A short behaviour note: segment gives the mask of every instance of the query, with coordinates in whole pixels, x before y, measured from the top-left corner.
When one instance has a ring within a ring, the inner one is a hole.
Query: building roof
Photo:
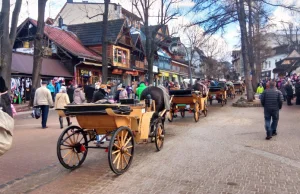
[[[86,58],[98,61],[102,60],[101,56],[95,53],[82,45],[82,44],[75,34],[69,31],[63,30],[59,28],[47,25],[45,25],[44,32],[47,37],[54,42],[57,46],[61,47],[75,56]],[[29,17],[29,21],[34,25],[37,26],[37,21],[30,18]]]
[[[68,26],[68,29],[76,34],[84,45],[87,46],[97,45],[102,44],[102,34],[103,22],[95,22],[93,23],[88,23]],[[122,30],[122,26],[123,27],[125,23],[125,19],[118,19],[116,20],[112,20],[108,21],[108,25],[107,30],[108,28],[107,37],[107,41],[111,41],[115,42],[116,41],[118,36]]]
[[[42,63],[41,75],[43,76],[64,77],[73,77],[73,75],[68,71],[60,60],[58,60],[47,58],[43,58]],[[33,55],[26,54],[22,53],[18,53],[14,52],[12,55],[12,65],[11,67],[12,73],[21,74],[32,74],[33,64]]]

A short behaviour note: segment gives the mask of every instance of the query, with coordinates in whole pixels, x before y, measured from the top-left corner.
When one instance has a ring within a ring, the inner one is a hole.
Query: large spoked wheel
[[[194,112],[194,118],[195,122],[198,122],[199,120],[200,115],[199,112],[199,104],[197,103],[195,103]]]
[[[181,110],[180,113],[182,118],[186,117],[185,116],[185,110]]]
[[[162,123],[160,122],[158,122],[155,129],[155,144],[158,152],[159,151],[163,148],[164,141],[165,131]]]
[[[131,165],[134,153],[134,139],[132,131],[129,128],[125,127],[121,127],[116,130],[112,136],[109,146],[108,155],[109,164],[111,169],[115,174],[120,175],[127,171],[130,166]]]
[[[57,154],[59,161],[65,168],[73,170],[74,169],[78,168],[84,161],[87,155],[88,151],[88,143],[86,133],[84,130],[77,126],[71,126],[69,127],[63,131],[58,140],[57,145]]]
[[[173,121],[174,114],[173,110],[170,110],[167,114],[168,121],[171,122]]]

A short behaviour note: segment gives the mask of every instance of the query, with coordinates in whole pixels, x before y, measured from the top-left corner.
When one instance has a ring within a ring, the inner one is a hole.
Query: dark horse
[[[165,109],[169,109],[170,107],[170,105],[165,103],[169,103],[169,96],[167,91],[162,86],[160,87],[151,86],[144,89],[144,90],[141,95],[141,99],[139,100],[145,100],[149,94],[151,95],[151,99],[154,100],[155,100],[155,109],[156,107],[155,114],[153,115],[153,119],[159,118],[159,113]],[[163,125],[164,125],[165,117],[166,113],[162,116],[161,120]],[[153,126],[151,126],[151,131],[153,131]],[[166,98],[166,99],[164,98],[165,96]]]

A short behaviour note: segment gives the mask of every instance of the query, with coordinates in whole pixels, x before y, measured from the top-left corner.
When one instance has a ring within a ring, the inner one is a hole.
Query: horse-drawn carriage
[[[171,102],[170,109],[168,117],[168,119],[171,123],[173,120],[173,118],[177,117],[177,112],[180,112],[182,118],[183,117],[185,116],[185,112],[188,111],[194,114],[194,119],[196,123],[197,121],[198,123],[201,112],[203,112],[204,116],[206,117],[208,112],[207,105],[207,96],[204,97],[201,93],[197,91],[187,90],[170,90],[169,94],[170,94],[171,98]]]
[[[218,102],[219,104],[220,102],[223,107],[225,103],[226,105],[227,103],[227,93],[226,88],[218,86],[211,86],[210,88],[209,86],[209,91],[208,98],[210,102],[210,105],[212,105],[213,100],[217,100]]]
[[[167,111],[163,110],[159,115],[155,110],[155,104],[154,100],[148,99],[138,104],[128,104],[124,105],[120,104],[93,104],[71,105],[66,106],[65,114],[72,116],[76,116],[79,126],[71,126],[64,130],[60,136],[57,143],[57,155],[60,162],[66,169],[74,169],[80,166],[84,161],[87,155],[89,148],[102,148],[108,150],[108,158],[110,167],[113,172],[119,175],[128,170],[132,162],[135,146],[135,142],[145,141],[149,138],[155,142],[156,148],[159,152],[163,146],[165,133],[162,119],[162,115]],[[97,139],[98,134],[103,137],[99,141],[104,143],[99,146],[90,146],[89,144]],[[105,146],[108,142],[110,144]]]
[[[242,95],[244,93],[245,89],[244,84],[240,82],[236,82],[235,84],[234,82],[234,89],[236,94],[238,94]]]
[[[234,85],[232,82],[228,82],[226,83],[227,87],[227,97],[233,99],[237,96],[236,95]]]

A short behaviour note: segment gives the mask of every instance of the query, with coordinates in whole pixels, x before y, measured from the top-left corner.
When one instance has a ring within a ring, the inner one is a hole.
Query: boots
[[[63,118],[61,117],[59,117],[60,127],[62,130],[63,126]]]
[[[66,118],[68,125],[68,126],[72,125],[72,122],[70,122],[70,117],[66,117]]]

